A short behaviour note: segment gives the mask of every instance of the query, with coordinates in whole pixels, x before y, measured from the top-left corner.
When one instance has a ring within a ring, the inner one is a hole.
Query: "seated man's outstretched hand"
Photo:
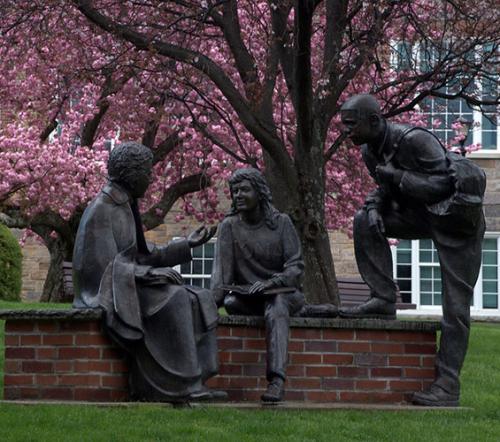
[[[216,228],[215,226],[208,228],[202,225],[188,235],[187,239],[189,247],[192,248],[199,246],[207,242],[214,236],[216,232]]]

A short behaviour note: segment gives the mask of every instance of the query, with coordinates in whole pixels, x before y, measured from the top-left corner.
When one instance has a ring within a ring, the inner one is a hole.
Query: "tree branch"
[[[154,148],[152,148],[153,156],[153,164],[157,164],[166,158],[171,151],[181,144],[181,142],[178,136],[179,131],[175,131],[177,132],[172,133]]]
[[[187,194],[199,191],[204,189],[210,185],[210,180],[205,174],[201,173],[182,178],[182,179],[165,190],[161,200],[142,215],[142,221],[148,230],[154,228],[163,223],[164,218],[178,199]]]
[[[253,112],[247,101],[238,91],[224,71],[208,57],[198,52],[161,41],[155,37],[149,37],[133,30],[127,26],[118,23],[91,7],[89,0],[72,0],[75,5],[87,19],[102,29],[130,42],[139,50],[154,51],[161,55],[192,66],[209,77],[225,97],[238,115],[243,124],[269,154],[282,170],[288,170],[291,166],[291,160],[275,130],[271,131],[267,124],[261,121],[257,113]]]
[[[166,100],[166,93],[161,93],[157,100],[154,101],[151,105],[156,111],[154,117],[146,122],[142,138],[142,144],[150,148],[154,146],[159,126],[163,112],[163,108],[165,104]]]
[[[223,4],[223,11],[222,30],[235,60],[238,71],[244,85],[247,99],[250,101],[257,101],[260,94],[259,91],[261,87],[258,79],[257,64],[254,58],[248,50],[242,38],[240,25],[238,17],[237,2],[234,0],[229,0]]]
[[[311,51],[312,21],[314,6],[311,1],[299,1],[296,2],[295,11],[295,30],[296,28],[295,43],[294,77],[296,88],[293,97],[297,118],[297,133],[296,154],[298,149],[308,152],[312,144],[313,93],[312,88]]]
[[[60,101],[50,120],[48,124],[42,132],[40,136],[40,142],[41,144],[45,143],[52,132],[56,129],[58,124],[57,119],[64,105],[68,99],[70,95],[65,94]]]

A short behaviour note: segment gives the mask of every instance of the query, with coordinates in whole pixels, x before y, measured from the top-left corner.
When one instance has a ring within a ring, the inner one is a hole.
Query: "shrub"
[[[21,248],[17,240],[8,227],[0,223],[0,299],[10,301],[20,301],[22,277],[22,255]]]

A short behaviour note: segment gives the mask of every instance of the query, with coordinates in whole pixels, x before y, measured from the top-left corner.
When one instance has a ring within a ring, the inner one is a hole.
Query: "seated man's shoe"
[[[396,319],[396,310],[395,303],[387,301],[381,298],[372,297],[367,301],[354,307],[342,309],[339,310],[340,317],[345,318],[367,318],[390,319]]]
[[[433,384],[428,391],[424,392],[417,392],[413,395],[411,400],[413,404],[418,405],[426,406],[445,407],[455,407],[459,406],[459,394],[452,394],[447,392],[438,386]]]
[[[202,401],[221,400],[225,400],[228,396],[226,392],[221,390],[210,389],[204,386],[201,390],[195,392],[190,394],[187,398],[188,401]]]
[[[265,393],[261,397],[261,401],[268,403],[275,403],[283,401],[284,391],[284,381],[280,378],[275,378],[269,383]]]

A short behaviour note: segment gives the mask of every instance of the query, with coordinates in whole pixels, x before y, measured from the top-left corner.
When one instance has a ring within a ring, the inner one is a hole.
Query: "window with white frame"
[[[404,302],[412,302],[423,308],[442,305],[441,291],[442,287],[441,274],[437,252],[431,239],[423,240],[401,240],[397,246],[393,247],[394,277],[398,283]],[[477,282],[474,291],[474,295],[471,306],[476,309],[499,309],[499,248],[500,234],[488,233],[483,241],[482,264]]]
[[[485,106],[486,113],[482,114],[481,112],[470,107],[464,99],[446,100],[441,98],[434,97],[424,100],[421,107],[424,113],[428,116],[429,127],[434,120],[439,120],[442,124],[438,127],[432,130],[445,144],[449,143],[457,135],[452,128],[452,124],[461,118],[472,121],[473,125],[465,142],[466,146],[472,144],[480,144],[481,148],[477,153],[500,153],[500,135],[495,122],[496,114],[492,106]]]
[[[182,264],[176,268],[181,274],[186,284],[206,288],[210,288],[210,282],[213,265],[215,248],[215,240],[211,240],[211,241],[192,249],[192,260],[188,263]]]
[[[498,264],[499,260],[498,257],[499,249],[498,244],[499,238],[485,238],[483,243],[482,260],[482,267],[480,277],[479,277],[482,301],[482,307],[486,309],[495,309],[499,307],[498,284],[498,274],[499,268]]]
[[[442,123],[432,131],[447,145],[456,135],[451,125],[460,118],[474,122],[465,144],[465,145],[476,144],[481,145],[481,149],[476,153],[500,153],[500,132],[497,127],[498,108],[493,105],[485,105],[482,109],[470,107],[465,100],[460,98],[452,100],[435,97],[429,97],[422,102],[421,109],[428,116],[429,128],[434,120]],[[420,71],[425,71],[427,66],[432,66],[439,56],[434,47],[425,47],[421,45],[410,46],[404,43],[398,43],[394,45],[392,60],[394,68],[399,71],[416,69]],[[470,86],[476,88],[483,99],[493,99],[498,96],[498,75],[496,78],[485,76]],[[461,88],[461,77],[457,76],[455,84],[451,83],[441,90],[444,93],[452,95],[456,87]],[[491,46],[485,46],[480,50],[492,52]],[[471,57],[475,58],[477,54],[471,54]]]
[[[397,279],[400,291],[402,302],[412,303],[412,244],[411,240],[401,240],[395,252],[397,263],[394,267],[395,275],[395,279]]]

